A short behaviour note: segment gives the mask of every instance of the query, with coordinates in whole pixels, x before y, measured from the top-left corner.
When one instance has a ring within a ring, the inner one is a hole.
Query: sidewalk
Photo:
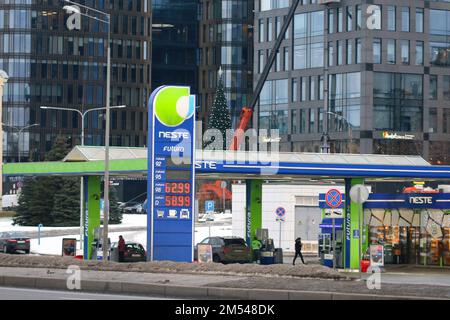
[[[147,273],[82,270],[81,275],[81,289],[88,292],[151,295],[156,295],[168,297],[179,297],[189,299],[199,298],[206,299],[274,300],[279,299],[287,300],[308,299],[325,299],[329,300],[346,299],[431,299],[450,299],[450,287],[407,284],[383,284],[381,290],[368,290],[365,281],[345,280],[325,280],[288,277],[277,277],[222,275],[189,274],[169,273]],[[16,268],[0,267],[0,286],[24,287],[33,288],[67,290],[67,279],[69,275],[65,269],[31,268]]]

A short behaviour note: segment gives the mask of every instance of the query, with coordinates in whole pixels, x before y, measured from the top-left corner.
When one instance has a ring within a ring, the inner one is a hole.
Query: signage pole
[[[361,237],[362,239],[361,228],[361,205],[362,204],[358,203],[358,221],[359,245],[358,253],[359,265],[359,271],[360,277],[362,277],[361,270],[361,258],[362,244]],[[357,198],[360,199],[361,199],[361,190],[359,187],[357,190]]]
[[[280,225],[279,226],[279,248],[281,248],[281,243],[282,227],[282,220],[283,219],[279,218]]]
[[[335,271],[336,267],[336,240],[335,223],[335,218],[332,218],[332,234],[333,240],[332,244],[333,248],[333,268]]]

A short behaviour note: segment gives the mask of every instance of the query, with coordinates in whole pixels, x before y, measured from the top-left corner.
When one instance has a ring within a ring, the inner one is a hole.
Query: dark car
[[[29,255],[30,251],[30,238],[23,235],[23,234],[15,232],[4,232],[0,234],[0,248],[1,252],[6,253],[14,253],[18,251],[22,251]]]
[[[136,202],[129,202],[122,206],[122,212],[126,214],[132,214],[141,213],[142,211],[142,203]]]
[[[236,237],[209,237],[200,242],[200,244],[209,244],[212,246],[213,260],[214,262],[227,263],[251,263],[252,261],[251,250],[247,245],[244,239]],[[198,262],[197,253],[197,247],[196,245],[194,255],[195,258]]]
[[[126,242],[125,246],[124,261],[125,262],[145,262],[146,260],[146,252],[144,248],[141,244],[134,242]],[[118,257],[118,242],[113,242],[111,248],[111,260],[114,261],[118,262],[119,258]]]

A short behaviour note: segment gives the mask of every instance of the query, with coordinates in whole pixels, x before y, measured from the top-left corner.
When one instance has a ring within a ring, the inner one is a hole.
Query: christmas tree
[[[209,118],[208,129],[215,129],[220,131],[222,135],[223,143],[223,149],[221,150],[226,150],[230,142],[226,138],[226,131],[232,128],[231,118],[224,91],[224,88],[222,76],[222,71],[220,68],[219,72],[219,76],[218,85],[216,91],[215,98]],[[215,141],[215,137],[212,137],[211,140],[205,142],[204,147],[206,147]]]
[[[116,188],[112,187],[110,189],[110,202],[109,223],[112,224],[121,224],[122,220],[122,212],[119,207],[118,200],[118,196]]]
[[[75,178],[49,177],[38,177],[25,180],[18,202],[17,214],[12,223],[24,226],[35,226],[41,223],[45,226],[74,226],[79,225],[80,206],[79,203],[80,192],[79,185],[79,179]],[[71,149],[64,137],[58,135],[52,148],[46,156],[45,161],[59,161],[63,159]]]

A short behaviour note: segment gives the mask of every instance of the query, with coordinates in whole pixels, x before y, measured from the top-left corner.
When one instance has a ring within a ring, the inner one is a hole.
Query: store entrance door
[[[404,227],[399,227],[399,239],[398,246],[394,245],[393,249],[394,257],[394,263],[401,264],[419,264],[420,252],[420,228],[416,227],[406,227],[402,226]]]

